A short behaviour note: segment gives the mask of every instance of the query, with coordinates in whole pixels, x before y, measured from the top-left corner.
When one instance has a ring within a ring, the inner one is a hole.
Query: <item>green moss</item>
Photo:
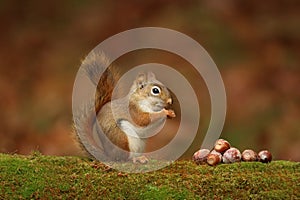
[[[0,154],[0,199],[27,199],[34,198],[49,199],[53,198],[72,199],[76,198],[81,199],[164,199],[266,199],[295,199],[300,198],[300,162],[276,161],[266,164],[257,162],[249,163],[239,163],[227,165],[223,164],[215,167],[204,165],[199,166],[190,161],[178,161],[160,170],[148,173],[139,173],[131,174],[121,173],[115,170],[107,170],[106,166],[98,162],[75,157],[62,157],[44,156],[37,153],[30,156],[24,156]]]

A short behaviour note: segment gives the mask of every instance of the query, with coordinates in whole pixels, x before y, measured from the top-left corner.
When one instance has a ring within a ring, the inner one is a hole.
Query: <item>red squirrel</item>
[[[143,155],[145,148],[147,137],[150,134],[163,124],[168,117],[173,118],[176,116],[174,111],[168,108],[172,103],[172,97],[167,87],[157,80],[152,72],[144,73],[140,73],[133,82],[127,95],[122,98],[112,100],[112,94],[115,86],[120,76],[115,66],[108,67],[106,71],[103,67],[108,65],[108,60],[104,54],[92,52],[87,57],[82,63],[82,67],[93,84],[97,87],[95,97],[95,104],[89,108],[83,108],[80,119],[75,119],[77,123],[75,122],[78,142],[82,144],[83,149],[91,155],[98,154],[102,154],[110,160],[126,160],[130,159],[134,162],[147,163],[148,159]],[[94,134],[98,134],[99,139],[102,147],[95,149],[89,142]],[[102,131],[106,137],[102,135],[97,127],[97,123],[101,127]],[[96,112],[96,119],[91,118],[91,112]],[[99,74],[103,74],[99,81]]]

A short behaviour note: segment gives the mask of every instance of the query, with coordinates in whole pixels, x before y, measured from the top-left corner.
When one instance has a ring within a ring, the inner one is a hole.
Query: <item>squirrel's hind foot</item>
[[[148,158],[145,156],[140,156],[132,158],[133,163],[138,163],[145,164],[149,162]]]

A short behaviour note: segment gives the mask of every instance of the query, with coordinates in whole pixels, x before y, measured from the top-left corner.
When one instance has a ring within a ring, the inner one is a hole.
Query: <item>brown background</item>
[[[270,150],[276,159],[300,160],[300,103],[300,44],[300,1],[223,1],[147,1],[89,1],[0,1],[0,20],[1,24],[0,41],[0,110],[0,152],[28,154],[33,150],[38,150],[45,154],[58,155],[76,155],[76,149],[72,142],[70,135],[72,117],[71,106],[72,87],[81,59],[99,43],[112,35],[128,29],[145,26],[155,26],[169,28],[183,32],[199,42],[208,52],[218,66],[224,80],[227,94],[228,106],[226,123],[222,135],[239,149],[251,148],[258,150],[266,148]],[[200,146],[196,141],[187,156]],[[209,113],[204,110],[204,121],[209,120]],[[164,58],[168,55],[160,55],[156,58]],[[203,104],[209,107],[209,103],[205,100]],[[176,61],[173,55],[169,60]]]

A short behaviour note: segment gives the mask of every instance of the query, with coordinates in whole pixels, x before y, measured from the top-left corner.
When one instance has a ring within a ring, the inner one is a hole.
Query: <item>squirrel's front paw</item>
[[[134,164],[135,163],[139,163],[144,164],[148,163],[149,160],[148,159],[146,156],[140,156],[132,158]]]
[[[176,117],[176,115],[174,111],[170,109],[171,110],[167,110],[167,116],[171,117],[172,118]]]

